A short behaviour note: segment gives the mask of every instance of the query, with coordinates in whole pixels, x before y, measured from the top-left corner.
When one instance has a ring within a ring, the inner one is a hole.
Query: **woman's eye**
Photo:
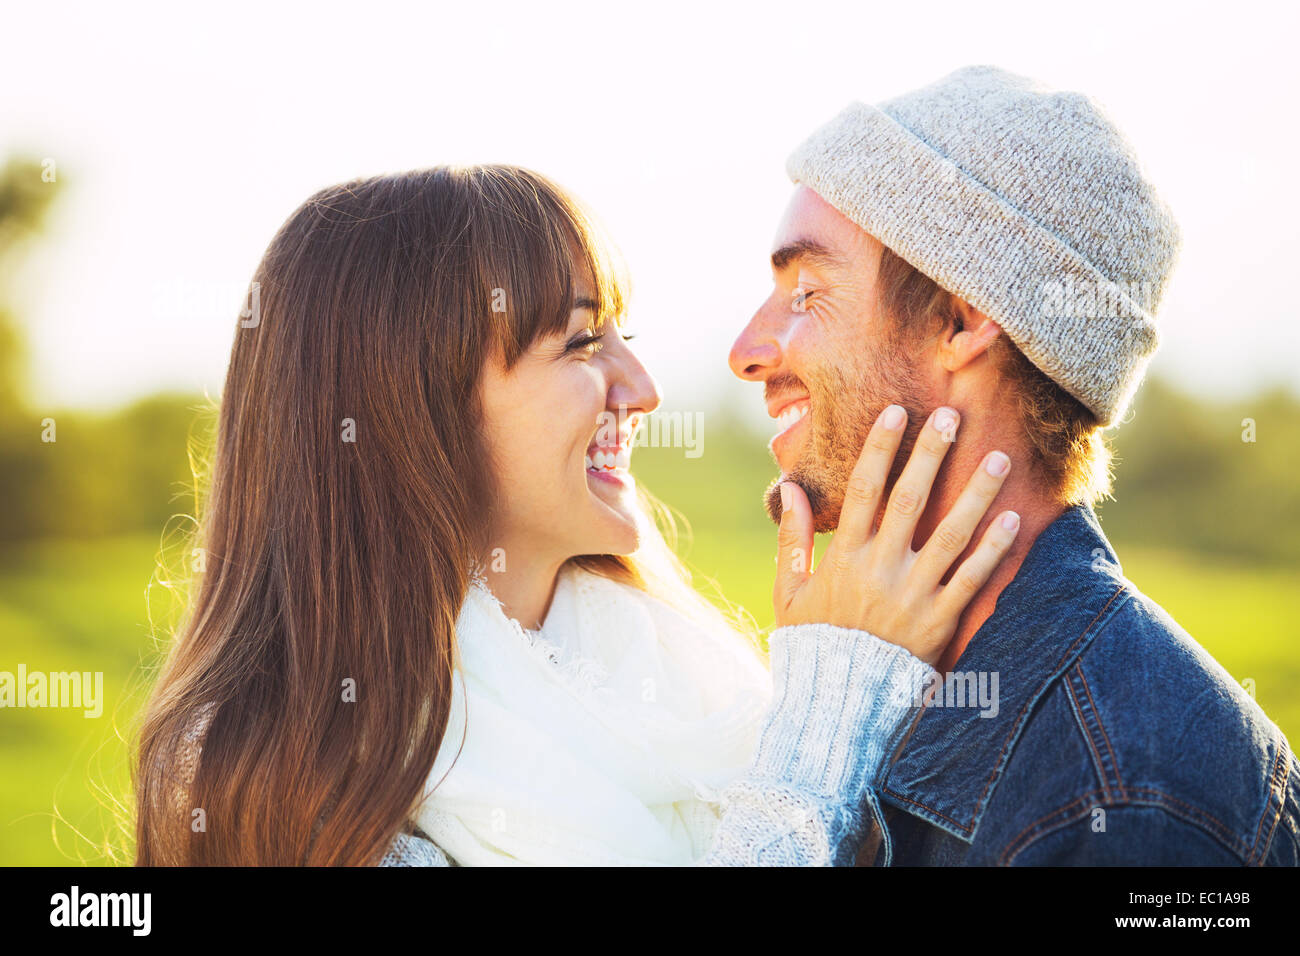
[[[572,352],[585,351],[592,353],[600,350],[600,341],[603,337],[604,333],[600,333],[587,333],[570,341],[567,347],[566,351]]]

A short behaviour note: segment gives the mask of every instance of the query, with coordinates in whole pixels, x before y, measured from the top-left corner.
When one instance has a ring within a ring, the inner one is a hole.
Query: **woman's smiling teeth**
[[[630,466],[630,450],[625,446],[617,446],[600,449],[589,449],[585,457],[585,463],[587,470],[595,473],[610,472],[617,470],[627,470]]]
[[[783,409],[777,417],[778,434],[785,432],[805,417],[810,409],[810,402],[805,400],[795,402]]]

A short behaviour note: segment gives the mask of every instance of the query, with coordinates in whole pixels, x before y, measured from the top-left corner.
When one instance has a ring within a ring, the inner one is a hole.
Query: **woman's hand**
[[[811,507],[802,489],[792,481],[781,485],[783,508],[778,541],[778,569],[774,592],[776,625],[824,623],[866,631],[901,647],[933,666],[953,636],[961,613],[1008,551],[1020,527],[1016,512],[1002,512],[989,526],[976,550],[959,566],[947,584],[939,583],[955,559],[963,552],[1010,470],[1010,458],[997,450],[986,455],[954,505],[918,553],[910,545],[940,465],[955,434],[959,415],[950,408],[937,409],[923,428],[909,460],[890,495],[879,530],[874,524],[890,469],[905,430],[907,413],[898,405],[888,407],[874,423],[846,489],[838,527],[815,573],[811,568],[814,539]]]

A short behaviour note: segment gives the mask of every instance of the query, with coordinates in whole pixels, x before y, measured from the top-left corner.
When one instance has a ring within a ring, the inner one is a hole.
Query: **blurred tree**
[[[1111,441],[1116,453],[1115,500],[1104,502],[1099,510],[1109,535],[1144,545],[1293,563],[1300,560],[1300,400],[1280,387],[1240,401],[1212,402],[1187,394],[1157,379],[1148,381],[1139,393],[1132,418],[1115,432]]]
[[[42,164],[29,158],[10,158],[0,171],[0,281],[7,277],[22,246],[41,231],[47,212],[61,187],[59,182],[43,182]],[[7,290],[0,286],[0,408],[11,411],[19,405],[25,383],[22,378],[25,370],[23,341],[16,321],[7,303]]]
[[[48,210],[61,188],[60,183],[43,181],[41,163],[29,158],[18,157],[9,159],[0,171],[0,504],[0,538],[12,537],[30,524],[30,517],[23,513],[31,504],[29,492],[41,484],[45,476],[46,458],[40,455],[38,422],[32,419],[24,401],[27,383],[24,344],[19,325],[8,303],[8,281],[23,246],[40,232]]]
[[[160,395],[142,399],[123,410],[105,415],[76,410],[38,411],[29,405],[26,357],[19,321],[7,306],[9,277],[14,274],[25,245],[38,238],[62,183],[44,181],[42,164],[29,158],[12,158],[0,169],[0,541],[40,536],[85,537],[143,529],[160,530],[173,513],[194,513],[187,442],[200,402],[195,396]],[[47,416],[55,418],[57,442],[42,442],[42,419]]]

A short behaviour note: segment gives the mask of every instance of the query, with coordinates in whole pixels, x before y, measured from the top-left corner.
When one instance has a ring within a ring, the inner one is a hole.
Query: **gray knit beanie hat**
[[[1124,413],[1159,342],[1154,318],[1178,253],[1181,238],[1172,214],[1143,175],[1131,147],[1095,103],[1079,93],[1052,91],[1030,80],[991,66],[963,68],[931,85],[875,106],[853,103],[799,146],[786,162],[791,179],[806,186],[910,264],[993,319],[1034,364],[1092,411],[1104,425],[1113,425]]]

